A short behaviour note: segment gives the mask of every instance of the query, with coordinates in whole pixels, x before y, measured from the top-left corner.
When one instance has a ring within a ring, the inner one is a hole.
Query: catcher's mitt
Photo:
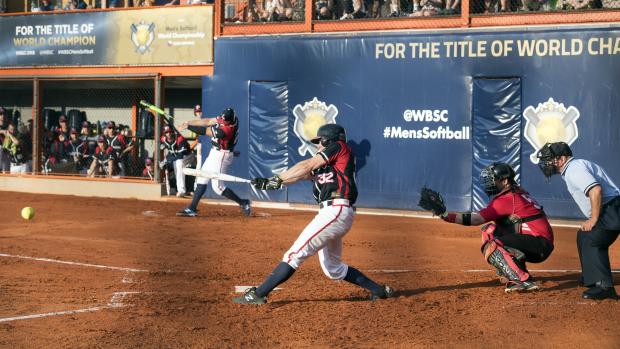
[[[421,190],[421,196],[418,205],[424,209],[432,211],[434,215],[441,216],[446,212],[446,208],[443,197],[442,198],[441,194],[427,187],[423,187]]]

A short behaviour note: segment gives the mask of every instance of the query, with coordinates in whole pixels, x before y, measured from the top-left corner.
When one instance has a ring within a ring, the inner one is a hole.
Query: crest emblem
[[[138,53],[143,54],[149,50],[149,48],[153,41],[155,36],[154,33],[155,25],[154,23],[146,24],[144,21],[140,21],[140,23],[131,25],[132,34],[131,35],[131,39]]]
[[[576,122],[581,113],[573,106],[567,108],[561,103],[555,102],[552,97],[549,100],[539,104],[536,108],[529,106],[524,110],[523,115],[526,120],[524,132],[525,137],[535,150],[530,156],[530,160],[536,165],[539,161],[536,154],[547,142],[564,142],[570,145],[578,138],[578,128]]]
[[[313,157],[316,153],[319,147],[309,141],[316,136],[317,131],[322,125],[330,123],[336,123],[336,117],[338,114],[338,109],[332,104],[328,105],[314,97],[312,101],[306,102],[303,106],[299,104],[294,107],[293,114],[295,117],[294,128],[294,132],[302,144],[298,149],[299,155],[304,156],[308,151]]]

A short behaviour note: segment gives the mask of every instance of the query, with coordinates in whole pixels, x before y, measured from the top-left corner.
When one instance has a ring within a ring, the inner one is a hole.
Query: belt
[[[331,199],[333,200],[328,200],[322,201],[319,205],[320,209],[330,206],[345,206],[350,207],[352,206],[349,200],[345,199]]]
[[[223,149],[213,146],[212,147],[213,149],[221,152],[228,153],[233,152],[233,150],[227,150]]]

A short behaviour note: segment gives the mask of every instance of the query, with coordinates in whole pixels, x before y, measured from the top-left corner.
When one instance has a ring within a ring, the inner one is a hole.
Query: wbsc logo
[[[154,40],[155,35],[154,34],[155,24],[153,23],[147,24],[143,21],[139,21],[141,22],[137,24],[132,24],[130,27],[132,32],[131,36],[131,40],[136,48],[136,51],[143,54],[149,50],[150,46]]]
[[[294,127],[294,132],[302,144],[298,149],[299,155],[304,156],[307,152],[314,156],[318,149],[317,145],[310,142],[312,138],[316,137],[317,131],[322,125],[330,123],[336,123],[336,117],[338,114],[338,108],[332,104],[328,105],[314,97],[312,101],[306,102],[303,105],[299,104],[294,107],[293,114],[295,118]]]
[[[548,142],[564,142],[570,145],[578,138],[578,128],[576,122],[580,115],[579,110],[573,106],[567,108],[561,103],[555,101],[550,97],[547,102],[539,103],[536,108],[529,106],[524,110],[523,115],[526,120],[526,124],[524,130],[524,135],[535,151],[529,156],[532,163],[537,164],[539,160],[536,155],[538,151]]]

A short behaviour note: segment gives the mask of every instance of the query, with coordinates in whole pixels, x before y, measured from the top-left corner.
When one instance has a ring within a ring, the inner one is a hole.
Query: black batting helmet
[[[503,188],[499,188],[496,184],[496,180],[508,179],[510,183],[515,183],[515,178],[516,174],[512,167],[508,164],[500,162],[495,162],[490,165],[486,167],[481,171],[480,176],[480,181],[486,194],[490,196],[498,194]]]
[[[223,120],[229,123],[233,123],[236,119],[236,115],[234,109],[230,108],[225,108],[227,109],[224,109],[220,116]]]
[[[317,132],[317,136],[310,141],[315,144],[319,144],[326,146],[333,142],[340,141],[346,141],[346,133],[343,127],[337,124],[325,124],[320,127]]]

